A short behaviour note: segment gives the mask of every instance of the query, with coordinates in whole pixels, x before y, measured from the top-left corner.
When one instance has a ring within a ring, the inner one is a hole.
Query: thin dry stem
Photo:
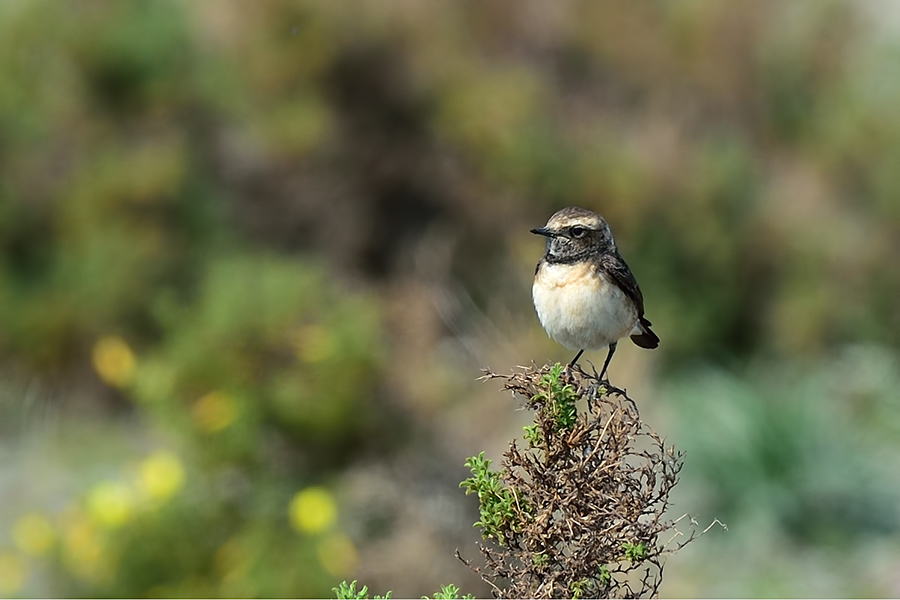
[[[677,483],[683,456],[642,422],[636,403],[623,391],[576,367],[559,373],[559,387],[570,385],[574,399],[586,399],[589,410],[580,412],[571,427],[561,428],[554,396],[546,382],[552,367],[531,365],[507,376],[486,371],[483,379],[499,379],[535,413],[538,437],[523,451],[514,440],[502,459],[501,481],[515,494],[517,527],[504,532],[505,544],[481,544],[485,567],[478,567],[456,554],[490,584],[497,598],[616,597],[656,597],[661,583],[665,558],[710,529],[717,521],[698,534],[696,522],[686,515],[673,521],[665,518],[671,491]],[[676,526],[687,516],[691,532],[680,543],[673,545],[674,540],[685,535]]]

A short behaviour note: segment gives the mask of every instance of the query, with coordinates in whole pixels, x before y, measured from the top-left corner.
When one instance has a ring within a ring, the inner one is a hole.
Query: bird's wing
[[[604,269],[618,285],[626,295],[630,299],[635,303],[638,313],[638,317],[642,317],[644,313],[643,297],[637,282],[629,267],[617,252],[601,255],[601,262]]]

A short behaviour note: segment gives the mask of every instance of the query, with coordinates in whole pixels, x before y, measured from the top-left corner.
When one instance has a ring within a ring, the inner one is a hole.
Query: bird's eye
[[[581,238],[585,235],[586,231],[585,227],[576,226],[571,229],[571,233],[574,238]]]

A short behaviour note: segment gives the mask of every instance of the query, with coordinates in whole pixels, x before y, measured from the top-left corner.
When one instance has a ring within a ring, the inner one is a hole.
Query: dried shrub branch
[[[577,367],[567,370],[558,365],[539,367],[533,365],[508,376],[487,371],[483,379],[499,379],[536,414],[534,424],[525,428],[523,449],[515,439],[506,452],[499,471],[493,471],[483,454],[468,461],[474,475],[461,485],[479,496],[483,516],[477,524],[491,543],[479,545],[486,565],[477,567],[457,553],[458,557],[482,576],[498,598],[614,597],[621,598],[656,596],[661,583],[665,558],[709,529],[698,532],[696,521],[686,516],[670,521],[665,515],[683,463],[683,454],[665,445],[664,440],[642,422],[637,406],[627,394]],[[687,518],[690,530],[686,537],[677,527]],[[575,404],[585,400],[588,409],[579,412]]]

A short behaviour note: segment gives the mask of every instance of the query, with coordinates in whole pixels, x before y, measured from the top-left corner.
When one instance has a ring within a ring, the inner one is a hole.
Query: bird
[[[543,227],[532,229],[531,233],[546,237],[546,250],[536,267],[532,291],[534,304],[540,322],[549,337],[568,349],[579,351],[568,366],[574,366],[585,350],[609,349],[599,379],[604,377],[621,338],[628,336],[639,347],[653,349],[658,347],[660,339],[651,329],[651,322],[645,318],[643,296],[634,275],[618,251],[609,224],[601,215],[584,208],[570,206],[557,211]]]

